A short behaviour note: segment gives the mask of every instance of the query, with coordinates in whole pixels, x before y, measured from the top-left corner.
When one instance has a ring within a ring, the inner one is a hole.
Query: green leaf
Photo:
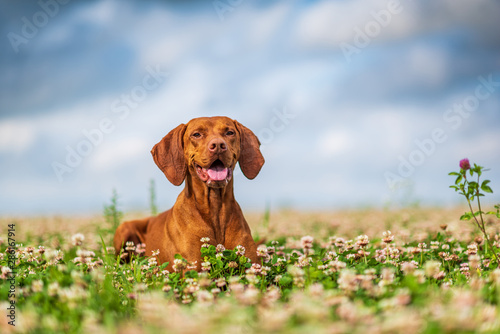
[[[481,189],[485,192],[489,193],[493,193],[492,189],[488,186],[488,183],[490,183],[490,180],[485,180],[481,185]]]
[[[283,286],[289,285],[293,280],[290,276],[286,275],[284,276],[279,280],[279,284]]]
[[[233,253],[233,251],[229,250],[224,250],[222,253],[224,257],[229,258]]]
[[[174,257],[174,259],[182,259],[182,256],[179,254],[175,254]]]
[[[451,172],[447,175],[457,175],[455,176],[462,175],[456,172]]]
[[[202,257],[207,256],[210,254],[210,250],[209,252],[208,248],[204,247],[201,248],[201,253]]]
[[[198,272],[195,270],[190,270],[186,272],[185,275],[186,278],[198,278]]]
[[[457,184],[457,185],[461,182],[463,178],[462,175],[459,174],[457,178],[456,179],[455,184]]]
[[[102,245],[104,255],[106,256],[108,255],[108,251],[107,250],[106,245],[102,236],[102,235],[99,234],[99,237],[101,241],[101,247]]]
[[[472,214],[469,212],[467,212],[463,214],[460,218],[460,220],[470,220],[472,218]]]

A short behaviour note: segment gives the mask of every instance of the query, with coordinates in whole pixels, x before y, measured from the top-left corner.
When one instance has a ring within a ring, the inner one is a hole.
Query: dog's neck
[[[188,173],[185,182],[185,186],[183,193],[185,200],[193,203],[194,205],[188,207],[197,209],[199,215],[205,223],[212,228],[216,239],[219,243],[223,243],[224,239],[225,229],[234,211],[235,200],[233,190],[233,180],[232,178],[224,188],[213,188],[209,187],[197,177]]]

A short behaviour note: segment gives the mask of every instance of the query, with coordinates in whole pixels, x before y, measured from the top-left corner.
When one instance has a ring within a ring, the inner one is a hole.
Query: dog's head
[[[242,171],[247,178],[252,179],[256,177],[264,163],[264,159],[259,149],[260,142],[253,132],[238,122],[226,117],[203,117],[194,119],[186,124],[182,124],[171,131],[157,144],[153,148],[151,152],[156,163],[171,183],[178,185],[182,184],[188,172],[194,177],[196,177],[210,187],[217,188],[225,187],[232,177],[235,166],[238,161]]]

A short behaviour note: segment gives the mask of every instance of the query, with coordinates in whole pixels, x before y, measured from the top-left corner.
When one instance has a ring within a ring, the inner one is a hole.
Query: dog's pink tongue
[[[228,173],[228,169],[222,166],[217,166],[213,167],[209,167],[211,168],[207,169],[207,172],[210,178],[215,181],[221,181],[226,179]]]

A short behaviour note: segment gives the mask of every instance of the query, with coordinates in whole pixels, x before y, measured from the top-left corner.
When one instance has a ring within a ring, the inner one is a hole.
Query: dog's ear
[[[265,161],[259,149],[260,143],[256,135],[252,131],[235,120],[233,120],[240,135],[240,154],[239,161],[240,167],[244,175],[249,179],[253,179],[257,176]]]
[[[153,157],[156,164],[171,183],[177,186],[181,185],[186,176],[187,166],[184,155],[183,142],[183,138],[186,128],[186,124],[181,124],[167,134],[160,142],[155,145],[151,151]]]

